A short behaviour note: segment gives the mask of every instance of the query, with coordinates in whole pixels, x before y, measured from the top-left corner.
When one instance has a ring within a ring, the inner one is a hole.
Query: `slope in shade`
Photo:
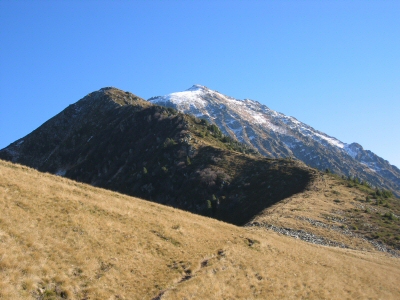
[[[272,110],[256,101],[247,99],[239,100],[222,94],[200,85],[195,85],[185,91],[173,93],[168,95],[149,98],[150,102],[168,107],[172,107],[184,112],[206,119],[220,128],[223,133],[258,150],[263,155],[274,158],[285,157],[294,157],[313,167],[322,170],[329,169],[340,175],[355,177],[368,182],[377,187],[391,190],[400,197],[400,170],[370,151],[363,149],[361,145],[355,143],[349,144],[344,143],[299,121],[294,118]]]
[[[317,175],[315,171],[296,161],[288,159],[273,160],[262,157],[251,149],[223,135],[217,127],[197,118],[179,113],[173,109],[153,105],[132,94],[111,88],[106,88],[90,94],[48,121],[30,134],[0,151],[0,158],[24,164],[42,171],[65,176],[72,179],[187,210],[196,213],[210,216],[235,224],[244,225],[265,208],[291,195],[302,191],[311,185],[313,180]]]

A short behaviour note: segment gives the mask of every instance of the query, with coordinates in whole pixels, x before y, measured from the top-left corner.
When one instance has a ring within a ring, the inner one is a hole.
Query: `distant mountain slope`
[[[49,120],[33,132],[0,151],[0,158],[97,186],[162,203],[236,224],[244,224],[265,208],[289,196],[307,189],[317,175],[316,171],[297,161],[286,159],[273,160],[262,157],[251,149],[223,135],[217,127],[197,118],[180,113],[173,109],[154,105],[132,94],[113,88],[105,88],[88,95]]]
[[[369,150],[364,150],[362,146],[356,143],[348,144],[342,142],[299,121],[294,118],[272,110],[256,101],[250,100],[239,100],[222,94],[200,85],[194,85],[186,91],[174,93],[164,96],[153,97],[148,100],[152,103],[175,108],[182,112],[192,114],[200,118],[204,118],[217,125],[222,132],[256,149],[265,156],[274,158],[281,157],[295,157],[308,165],[322,170],[329,169],[338,174],[354,177],[367,181],[375,186],[391,190],[400,196],[400,170]]]

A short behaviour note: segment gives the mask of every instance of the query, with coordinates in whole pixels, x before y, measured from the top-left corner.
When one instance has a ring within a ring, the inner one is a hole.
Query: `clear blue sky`
[[[215,1],[16,1],[0,0],[0,149],[26,135],[66,107],[93,91],[106,86],[114,86],[145,98],[184,90],[196,83],[240,99],[249,98],[260,102],[275,110],[291,116],[346,143],[357,142],[400,168],[400,1]]]

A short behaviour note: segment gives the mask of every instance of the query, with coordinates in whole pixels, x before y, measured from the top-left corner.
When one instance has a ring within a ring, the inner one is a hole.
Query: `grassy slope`
[[[400,200],[393,197],[386,198],[374,196],[374,190],[366,186],[354,183],[334,175],[320,173],[319,180],[315,181],[313,187],[308,191],[294,195],[276,204],[265,210],[252,221],[262,224],[268,224],[280,227],[287,227],[297,230],[303,230],[329,239],[344,244],[350,248],[361,250],[371,250],[375,248],[366,238],[376,243],[383,243],[399,255],[400,251]]]
[[[282,236],[269,231],[239,227],[171,208],[78,183],[6,162],[0,161],[0,299],[151,299],[163,292],[161,299],[234,299],[238,298],[255,299],[291,298],[324,299],[350,299],[363,298],[399,299],[400,261],[377,252],[365,252],[318,246]]]

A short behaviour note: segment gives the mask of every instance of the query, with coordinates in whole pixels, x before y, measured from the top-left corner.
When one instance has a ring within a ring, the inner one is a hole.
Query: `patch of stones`
[[[295,238],[314,244],[344,248],[350,248],[343,243],[336,242],[303,230],[299,230],[288,228],[279,227],[274,225],[261,223],[257,222],[253,222],[245,226],[250,227],[263,227],[274,231],[281,234]]]
[[[343,211],[338,209],[334,209],[332,212],[337,215],[344,216],[345,216],[345,212]]]
[[[306,231],[280,227],[270,224],[261,223],[257,222],[253,222],[245,226],[250,227],[263,227],[284,235],[289,236],[300,239],[313,244],[317,244],[326,246],[330,246],[344,248],[351,248],[343,243],[332,241],[323,237],[315,235]],[[389,248],[384,244],[382,243],[353,232],[347,228],[340,227],[335,225],[331,225],[315,220],[305,217],[298,217],[299,220],[307,221],[314,226],[337,231],[348,236],[355,237],[363,240],[370,243],[376,250],[383,252],[388,253],[395,257],[400,257],[399,251],[394,250]]]
[[[396,257],[400,257],[400,255],[394,250],[387,248],[388,247],[384,244],[380,242],[374,240],[370,240],[365,238],[365,240],[366,240],[372,244],[378,251],[389,253]]]
[[[305,217],[297,217],[297,219],[308,222],[309,223],[314,226],[332,230],[336,231],[349,236],[356,237],[360,237],[358,236],[346,227],[342,226],[332,225],[327,224],[313,219]],[[346,219],[340,219],[340,223],[344,223]]]
[[[297,219],[305,221],[317,227],[321,227],[326,229],[330,229],[338,232],[345,235],[358,238],[370,243],[375,249],[379,251],[388,253],[396,257],[400,257],[399,252],[389,248],[384,244],[380,242],[368,238],[360,234],[355,233],[350,230],[349,229],[334,225],[330,225],[310,218],[304,217],[297,217]]]
[[[356,203],[355,206],[359,209],[364,210],[368,210],[372,212],[377,212],[382,215],[383,214],[387,213],[389,211],[386,209],[378,208],[374,207],[371,205],[364,205],[360,203]],[[397,215],[392,212],[391,212],[393,216],[394,217],[398,219],[400,218],[400,216]]]
[[[338,223],[344,223],[348,220],[344,217],[342,218],[336,217],[338,216],[326,215],[325,218],[326,219],[330,221],[332,221]]]

